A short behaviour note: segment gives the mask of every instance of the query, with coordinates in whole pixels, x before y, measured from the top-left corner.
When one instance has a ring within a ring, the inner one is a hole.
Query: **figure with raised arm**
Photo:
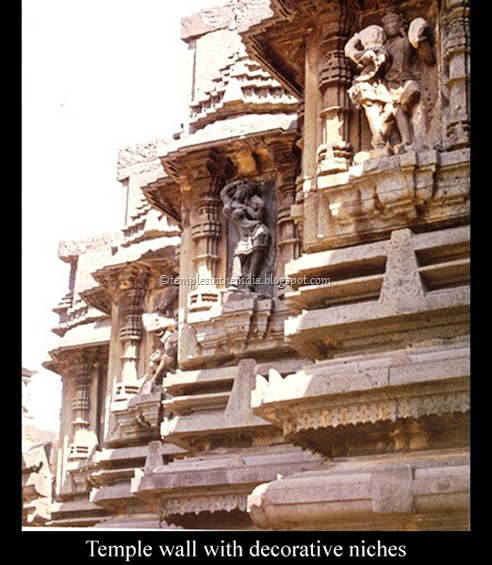
[[[265,202],[259,193],[258,184],[248,180],[239,180],[228,184],[221,191],[221,199],[224,205],[223,214],[236,225],[239,235],[239,239],[234,250],[233,264],[231,276],[232,282],[231,287],[237,287],[241,280],[254,279],[259,277],[265,262],[271,242],[270,231],[264,222],[265,214]],[[247,284],[248,289],[254,292],[254,284]]]
[[[382,17],[382,26],[370,25],[354,35],[345,45],[345,55],[355,63],[359,73],[349,91],[350,98],[357,108],[363,108],[368,121],[372,136],[372,146],[376,149],[386,149],[390,152],[400,153],[408,150],[412,145],[414,138],[411,125],[411,114],[421,96],[421,88],[414,70],[414,60],[417,55],[426,65],[431,65],[435,62],[429,38],[429,26],[423,18],[413,19],[407,35],[402,15],[391,12]],[[394,147],[390,147],[390,135],[396,126],[400,140]]]

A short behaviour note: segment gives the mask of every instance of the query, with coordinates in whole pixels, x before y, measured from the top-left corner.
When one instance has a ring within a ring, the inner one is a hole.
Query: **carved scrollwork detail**
[[[326,408],[300,412],[287,419],[284,419],[283,426],[284,435],[289,436],[293,434],[319,428],[335,428],[348,425],[371,424],[381,421],[390,421],[394,422],[399,419],[418,418],[423,416],[436,415],[441,416],[447,413],[466,413],[470,408],[469,395],[463,391],[451,394],[436,394],[419,397],[407,397],[354,403]]]
[[[212,512],[225,511],[229,512],[236,509],[245,512],[247,507],[247,494],[216,494],[209,496],[202,496],[164,499],[162,503],[163,516],[193,514],[198,514],[202,512]]]

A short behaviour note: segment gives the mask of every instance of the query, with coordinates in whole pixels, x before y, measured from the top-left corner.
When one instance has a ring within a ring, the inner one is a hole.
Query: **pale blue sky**
[[[50,330],[58,320],[50,310],[68,290],[68,267],[56,258],[59,241],[118,229],[121,225],[121,189],[115,178],[118,147],[170,135],[180,127],[188,101],[183,63],[187,47],[179,38],[181,17],[211,6],[223,4],[220,0],[72,0],[23,0],[23,97],[22,280],[23,303],[22,322],[22,364],[38,371],[46,352],[57,340]],[[57,377],[42,369],[33,379],[31,393],[33,413],[40,423],[52,428],[57,426],[60,388]]]

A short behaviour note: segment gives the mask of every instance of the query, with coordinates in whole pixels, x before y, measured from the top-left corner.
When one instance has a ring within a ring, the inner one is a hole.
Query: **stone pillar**
[[[221,232],[220,212],[221,208],[220,191],[224,185],[228,174],[228,163],[224,160],[216,161],[213,157],[209,157],[205,164],[207,172],[203,176],[194,180],[192,185],[194,205],[196,212],[195,221],[192,220],[191,237],[195,245],[195,252],[193,260],[194,266],[194,273],[193,278],[197,278],[197,286],[188,294],[188,308],[189,312],[208,310],[220,302],[217,284],[200,282],[206,280],[216,280],[219,274],[219,266],[221,259],[218,249]]]
[[[470,98],[469,87],[470,65],[470,37],[469,20],[470,4],[469,0],[446,0],[444,4],[444,24],[443,55],[445,63],[445,74],[444,78],[448,91],[448,101],[445,137],[445,145],[448,150],[468,146],[470,142],[470,111],[469,104]]]
[[[277,191],[277,243],[276,276],[285,277],[285,264],[300,256],[302,246],[298,227],[291,214],[291,210],[296,198],[296,173],[299,167],[299,162],[296,157],[292,139],[286,142],[271,143],[269,147],[272,153],[274,165],[277,175],[276,183]]]
[[[95,444],[95,435],[90,430],[90,417],[91,399],[90,394],[93,375],[94,361],[93,356],[82,354],[81,358],[75,363],[72,370],[74,374],[76,389],[75,396],[72,401],[73,416],[72,425],[72,439],[69,449],[69,460],[85,459],[89,457],[91,450]]]
[[[285,265],[290,261],[300,257],[302,247],[298,228],[291,216],[291,204],[288,203],[291,198],[291,187],[283,185],[279,187],[283,204],[279,207],[277,223],[279,237],[278,242],[278,253],[277,265],[279,272],[279,276],[284,277]],[[285,193],[281,192],[285,189]]]
[[[119,340],[121,347],[121,380],[115,385],[114,401],[124,401],[138,394],[139,384],[138,369],[139,345],[143,335],[142,317],[143,311],[143,304],[147,291],[147,286],[149,278],[149,272],[147,268],[141,266],[133,265],[121,273],[119,277],[119,300],[121,309],[120,316],[121,323],[119,331]]]
[[[318,174],[327,174],[347,170],[352,154],[352,148],[349,142],[349,120],[350,104],[348,91],[351,81],[351,70],[347,59],[344,54],[344,46],[348,38],[348,29],[347,6],[341,6],[335,9],[331,6],[330,10],[320,15],[319,20],[319,45],[318,84],[322,100],[321,110],[322,134],[322,141],[318,148]]]
[[[219,220],[220,198],[208,196],[203,196],[198,203],[198,223],[194,223],[191,228],[191,236],[195,246],[195,255],[193,259],[195,275],[197,279],[197,288],[189,296],[189,311],[207,310],[218,301],[218,294],[214,285],[199,283],[198,280],[217,278],[217,266],[220,260],[218,253],[218,246],[221,230],[221,225]]]

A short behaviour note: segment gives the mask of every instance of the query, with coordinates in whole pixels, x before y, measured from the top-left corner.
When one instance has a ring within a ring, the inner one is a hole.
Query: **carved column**
[[[198,222],[193,224],[191,228],[191,236],[195,246],[195,254],[193,259],[194,267],[194,277],[197,281],[196,288],[189,294],[188,301],[189,312],[207,310],[219,302],[219,294],[214,284],[199,282],[217,277],[217,266],[220,260],[218,253],[218,242],[220,237],[221,229],[219,218],[220,199],[209,195],[201,196],[198,202]]]
[[[275,169],[277,173],[277,204],[278,208],[277,223],[277,245],[276,276],[284,277],[286,263],[300,256],[302,247],[299,230],[291,214],[291,210],[296,198],[296,173],[299,168],[299,161],[293,139],[287,141],[271,143],[269,147],[272,153]]]
[[[217,245],[220,234],[219,210],[220,200],[221,199],[207,196],[198,203],[198,211],[200,222],[192,226],[192,239],[195,243],[197,253],[194,259],[196,273],[203,278],[207,276],[215,277],[217,273],[217,265],[220,260],[217,251]]]
[[[197,281],[196,288],[188,295],[188,308],[190,312],[207,310],[219,303],[219,293],[215,284],[206,281],[216,280],[219,274],[219,265],[221,258],[218,252],[218,247],[221,234],[220,209],[221,209],[220,190],[224,186],[228,171],[228,164],[223,160],[217,161],[212,157],[207,160],[206,167],[208,174],[194,181],[193,187],[196,215],[191,227],[191,237],[195,245],[195,253],[193,258],[194,268],[194,277]]]
[[[452,149],[468,146],[470,142],[469,86],[470,66],[470,39],[469,20],[470,4],[469,0],[445,0],[443,54],[445,61],[445,80],[448,91],[449,102],[447,112],[445,139],[446,149]]]
[[[69,460],[86,459],[89,455],[96,442],[95,434],[90,431],[90,416],[91,400],[90,395],[95,359],[93,355],[86,354],[82,354],[72,367],[72,371],[74,375],[76,390],[75,396],[72,401],[73,416],[72,425],[72,439],[69,449]]]
[[[147,286],[150,274],[147,268],[135,265],[120,273],[119,284],[120,320],[122,320],[119,332],[119,340],[122,352],[121,357],[121,377],[115,388],[114,397],[115,401],[127,400],[138,393],[139,384],[138,371],[139,345],[143,335],[142,317],[143,309],[143,302],[147,292]]]
[[[336,7],[331,6],[330,10],[320,15],[319,20],[319,49],[318,84],[322,99],[321,119],[322,125],[322,141],[318,149],[318,174],[327,174],[339,171],[347,170],[352,154],[352,148],[349,142],[349,117],[350,107],[348,91],[351,81],[351,72],[348,60],[344,55],[344,46],[348,38],[348,27],[347,6]]]

